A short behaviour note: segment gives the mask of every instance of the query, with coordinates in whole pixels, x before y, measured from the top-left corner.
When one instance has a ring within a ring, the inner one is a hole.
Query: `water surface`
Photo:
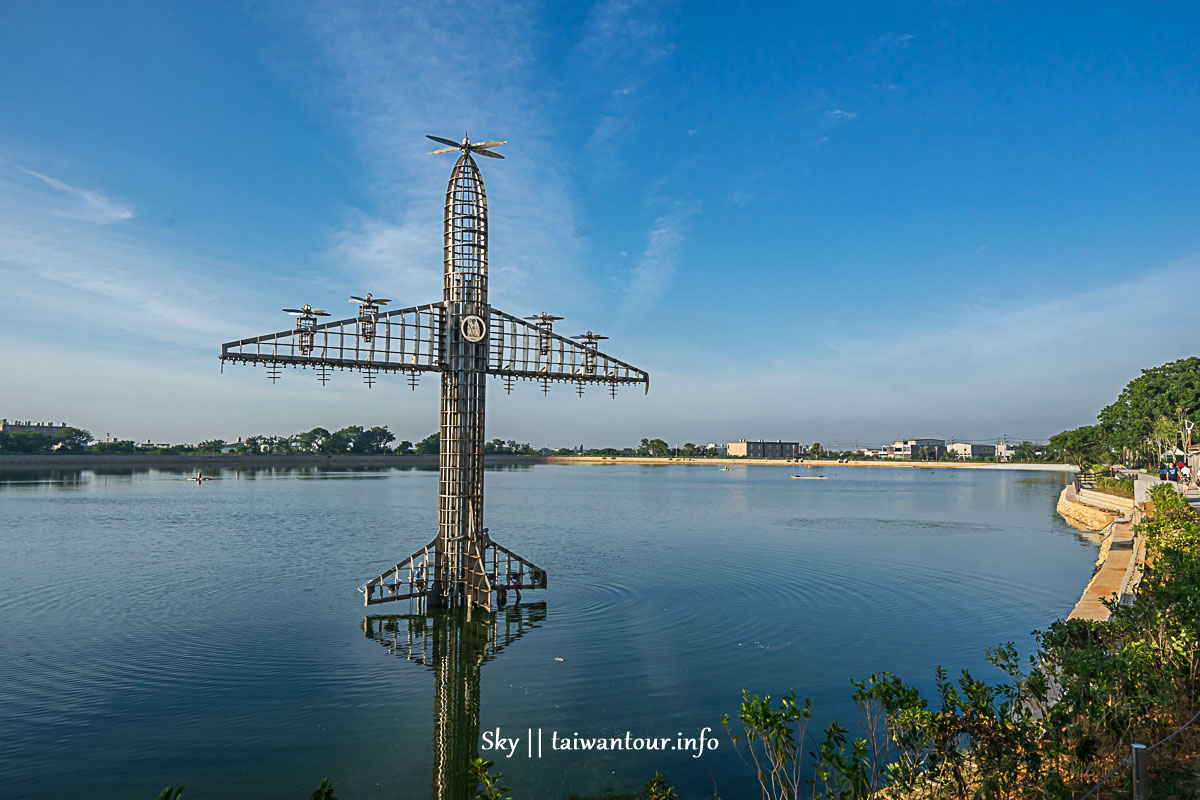
[[[739,706],[741,689],[777,694],[790,688],[814,700],[818,723],[855,720],[848,679],[887,669],[928,687],[936,664],[987,672],[983,648],[1009,640],[1028,646],[1030,632],[1069,612],[1090,574],[1097,546],[1054,515],[1062,474],[1011,471],[821,468],[829,480],[789,480],[792,467],[746,466],[539,465],[487,471],[486,523],[495,539],[548,570],[551,588],[525,596],[536,604],[483,620],[404,618],[409,607],[375,606],[366,622],[356,586],[429,541],[435,530],[438,478],[433,470],[329,471],[306,469],[225,471],[199,487],[170,471],[0,473],[0,768],[7,797],[153,798],[165,784],[188,783],[187,798],[303,798],[328,776],[343,799],[434,797],[447,763],[472,757],[484,731],[523,739],[516,756],[479,751],[498,765],[517,800],[634,791],[661,769],[686,797],[712,796],[714,780],[726,800],[759,797],[754,779],[725,740],[698,759],[690,752],[553,752],[549,735],[693,738]],[[524,736],[542,728],[543,756],[530,758]]]

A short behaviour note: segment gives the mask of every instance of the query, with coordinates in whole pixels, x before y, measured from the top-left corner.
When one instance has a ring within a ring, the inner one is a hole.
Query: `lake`
[[[523,605],[467,622],[460,614],[410,615],[407,602],[363,608],[356,587],[430,541],[436,531],[437,470],[226,469],[201,486],[185,481],[185,470],[0,472],[0,777],[7,797],[154,798],[165,785],[188,783],[184,798],[305,798],[327,776],[343,800],[461,796],[456,766],[479,755],[496,762],[516,800],[585,797],[636,791],[659,769],[685,797],[712,797],[714,782],[725,800],[760,797],[753,773],[738,760],[718,721],[739,708],[742,688],[776,696],[790,688],[815,702],[814,729],[833,719],[855,725],[850,680],[888,669],[925,688],[938,664],[994,678],[983,649],[1009,640],[1028,650],[1031,632],[1070,612],[1092,571],[1097,539],[1069,528],[1054,512],[1063,473],[963,470],[828,468],[802,470],[829,480],[789,480],[796,468],[734,465],[725,473],[713,466],[543,465],[488,469],[485,522],[495,540],[548,570],[549,589],[525,594]],[[551,737],[697,741],[706,727],[717,748],[662,750],[555,750]],[[496,729],[519,742],[512,756],[493,748]]]

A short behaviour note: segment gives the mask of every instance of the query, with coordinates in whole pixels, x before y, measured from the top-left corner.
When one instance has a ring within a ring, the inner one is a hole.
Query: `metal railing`
[[[1130,767],[1133,792],[1133,800],[1149,800],[1149,785],[1147,772],[1148,754],[1155,749],[1167,743],[1200,719],[1200,713],[1199,712],[1175,731],[1152,745],[1148,746],[1135,743],[1131,745],[1131,755],[1119,763],[1086,793],[1076,800],[1088,800],[1108,781],[1125,767]]]

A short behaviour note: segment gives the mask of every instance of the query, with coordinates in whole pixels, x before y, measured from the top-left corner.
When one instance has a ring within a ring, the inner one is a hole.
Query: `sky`
[[[7,1],[0,8],[0,418],[65,421],[101,436],[176,442],[378,424],[414,441],[438,428],[437,377],[426,374],[417,390],[387,375],[372,389],[348,372],[322,387],[311,372],[290,371],[273,386],[261,368],[219,366],[220,343],[291,327],[281,308],[307,303],[353,316],[348,296],[370,291],[399,307],[440,300],[442,195],[454,158],[429,155],[428,135],[506,140],[504,161],[482,160],[490,219],[490,302],[517,317],[545,310],[566,318],[556,331],[606,333],[605,352],[651,372],[651,392],[604,393],[489,384],[487,436],[546,445],[629,446],[644,437],[703,443],[742,438],[878,444],[899,438],[1040,439],[1093,419],[1141,369],[1196,354],[1200,335],[1200,7],[1193,3],[678,3],[620,0],[580,3],[79,3]]]

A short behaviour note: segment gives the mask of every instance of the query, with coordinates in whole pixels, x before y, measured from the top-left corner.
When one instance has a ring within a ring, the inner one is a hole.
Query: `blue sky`
[[[289,326],[279,308],[304,303],[353,312],[345,297],[369,290],[407,305],[440,299],[441,196],[453,159],[429,156],[424,134],[508,139],[505,161],[483,163],[491,216],[491,302],[510,313],[557,312],[563,333],[605,332],[609,352],[652,372],[651,395],[556,392],[490,390],[488,435],[546,444],[629,444],[646,435],[691,442],[743,437],[878,442],[898,437],[1042,437],[1089,421],[1141,368],[1194,354],[1200,330],[1200,147],[1200,7],[1190,3],[988,3],[790,4],[614,2],[559,4],[26,3],[9,1],[0,13],[0,417],[63,419],[96,432],[159,441],[293,432],[318,425],[385,424],[407,439],[437,428],[437,381],[428,376],[415,394],[395,378],[369,390],[347,372],[323,390],[311,373],[291,373],[273,387],[259,369],[218,367],[219,343]]]

